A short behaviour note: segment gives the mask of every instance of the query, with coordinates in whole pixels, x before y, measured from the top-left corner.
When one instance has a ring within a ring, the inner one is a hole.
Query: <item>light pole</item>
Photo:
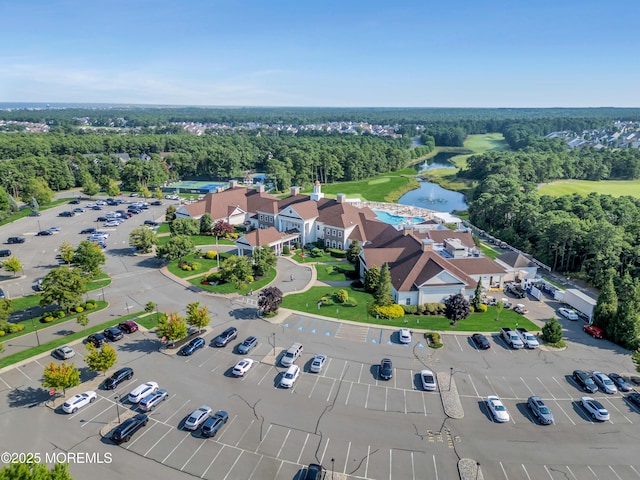
[[[276,333],[274,332],[272,333],[273,339],[273,354],[275,358],[276,352]]]
[[[120,423],[119,406],[119,401],[120,397],[117,393],[114,397],[116,405],[118,421],[119,425]]]
[[[476,480],[478,480],[479,477],[478,477],[480,469],[480,462],[477,462],[476,465]]]
[[[452,379],[453,371],[453,367],[450,367],[450,372],[449,383],[449,387],[448,389],[450,392],[451,388]]]
[[[33,316],[31,316],[31,310],[30,308],[29,310],[29,314],[31,317],[31,321],[36,337],[38,346],[40,346],[38,331],[35,324]]]
[[[334,468],[335,458],[331,458],[332,468],[332,477],[331,475],[332,480],[333,480],[334,476]]]
[[[103,298],[101,299],[104,301],[106,301],[104,290],[104,287],[101,287],[102,295]]]

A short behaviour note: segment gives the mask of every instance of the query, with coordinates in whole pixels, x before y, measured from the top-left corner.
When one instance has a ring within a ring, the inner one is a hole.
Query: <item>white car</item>
[[[569,320],[573,321],[577,321],[579,318],[578,314],[573,310],[566,308],[563,307],[558,309],[558,313]]]
[[[75,413],[79,409],[90,403],[92,403],[96,400],[97,396],[96,391],[88,391],[83,393],[75,395],[66,400],[62,407],[65,413]]]
[[[138,403],[146,396],[156,391],[159,387],[157,382],[150,381],[140,385],[130,392],[128,398],[129,402],[134,403]]]
[[[290,388],[293,386],[299,375],[300,371],[299,367],[296,365],[291,365],[288,369],[284,374],[280,382],[280,386],[284,388]]]
[[[502,423],[510,421],[510,417],[508,412],[506,408],[498,396],[488,396],[486,402],[489,409],[492,415],[496,422]]]
[[[601,403],[593,399],[594,398],[583,396],[585,397],[581,397],[581,404],[594,420],[603,421],[608,421],[610,417],[609,413],[604,407]]]
[[[310,371],[313,373],[320,373],[322,370],[325,363],[327,359],[327,356],[322,354],[317,354],[313,359],[310,366]]]
[[[235,376],[244,376],[245,373],[249,371],[252,366],[254,362],[254,360],[250,359],[243,359],[236,364],[231,373]]]
[[[402,344],[410,344],[412,340],[411,333],[408,329],[404,328],[400,330],[399,335],[399,339]]]
[[[116,227],[120,225],[120,221],[116,220],[111,220],[105,223],[104,222],[104,227]]]
[[[203,405],[190,414],[184,424],[184,428],[188,430],[197,430],[200,425],[205,422],[212,412],[212,408],[208,406]]]
[[[436,391],[436,382],[434,374],[431,370],[425,369],[420,371],[420,377],[422,386],[425,391]]]

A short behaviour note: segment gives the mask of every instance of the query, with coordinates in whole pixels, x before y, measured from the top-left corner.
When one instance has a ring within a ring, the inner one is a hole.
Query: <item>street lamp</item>
[[[103,296],[102,300],[105,301],[106,301],[104,290],[104,287],[101,287],[102,293],[102,298]]]
[[[118,421],[119,425],[120,423],[119,406],[120,395],[116,394],[114,397],[116,405]]]
[[[274,332],[272,333],[273,339],[273,354],[275,358],[276,352],[276,333]]]
[[[29,310],[29,314],[31,317],[31,321],[36,337],[38,346],[40,346],[38,331],[35,324],[33,316],[31,316],[31,310],[30,308]]]
[[[480,469],[480,462],[477,462],[476,465],[476,480],[478,480],[478,477]]]
[[[331,458],[332,468],[332,477],[331,475],[332,480],[333,480],[334,476],[334,468],[335,458]]]
[[[450,367],[450,371],[449,386],[448,390],[450,391],[451,389],[452,378],[453,372],[453,367]]]

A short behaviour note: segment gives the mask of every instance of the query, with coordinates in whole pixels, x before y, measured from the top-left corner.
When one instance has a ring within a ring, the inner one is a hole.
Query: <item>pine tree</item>
[[[480,305],[482,304],[482,281],[483,280],[479,279],[475,290],[473,299],[471,301],[471,305],[474,309],[477,313],[480,309]]]
[[[611,318],[613,318],[618,308],[618,298],[613,280],[614,271],[610,270],[605,281],[604,282],[599,294],[596,305],[593,312],[593,324],[597,326],[606,332],[608,329],[608,324]]]
[[[548,320],[542,328],[542,339],[546,342],[554,344],[560,342],[562,339],[562,327],[556,318],[552,318]]]
[[[388,265],[385,261],[380,271],[379,284],[374,295],[375,299],[375,303],[380,306],[386,306],[393,305],[394,301],[392,295],[392,286],[391,281],[390,270]]]
[[[360,245],[356,240],[352,240],[351,244],[349,246],[347,253],[347,259],[350,263],[355,265],[358,260],[360,252],[362,251],[362,249]]]
[[[637,348],[639,343],[640,323],[640,284],[637,279],[633,279],[627,272],[622,281],[620,293],[620,302],[616,312],[607,325],[606,335],[617,344],[629,349],[633,349]]]
[[[364,287],[366,292],[373,293],[377,291],[380,281],[380,270],[377,265],[372,265],[369,269],[365,271],[364,278]]]

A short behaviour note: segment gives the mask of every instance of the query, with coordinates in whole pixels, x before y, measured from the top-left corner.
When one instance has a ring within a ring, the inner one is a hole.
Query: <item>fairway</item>
[[[570,195],[576,193],[580,195],[585,196],[593,192],[600,194],[618,197],[623,196],[631,196],[636,198],[640,197],[640,180],[628,181],[597,181],[575,180],[563,180],[545,184],[540,186],[538,190],[539,195],[559,196]]]
[[[457,155],[451,158],[450,161],[455,164],[458,168],[462,168],[466,166],[466,161],[471,155],[480,154],[490,151],[506,151],[511,149],[501,133],[488,133],[484,134],[469,135],[464,143],[464,148],[472,151],[474,153]]]

